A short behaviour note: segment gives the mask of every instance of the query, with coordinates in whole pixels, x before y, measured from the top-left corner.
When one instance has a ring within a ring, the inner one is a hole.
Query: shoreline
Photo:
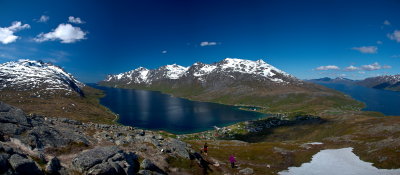
[[[216,130],[216,128],[225,128],[232,127],[241,123],[246,122],[260,120],[278,115],[284,115],[288,116],[288,115],[297,113],[299,113],[295,111],[289,112],[268,112],[266,111],[267,107],[257,106],[258,105],[235,104],[228,104],[213,102],[204,101],[198,100],[194,100],[190,98],[183,97],[179,97],[172,94],[163,92],[158,90],[146,89],[142,89],[123,87],[116,87],[105,85],[98,84],[96,83],[97,84],[92,84],[92,86],[91,87],[104,91],[104,90],[97,88],[100,87],[111,88],[115,88],[131,90],[142,90],[155,92],[171,96],[172,97],[179,98],[196,102],[212,103],[214,104],[225,105],[236,109],[239,110],[258,113],[259,114],[264,116],[252,119],[228,123],[218,126],[210,126],[210,128],[204,130],[202,129],[192,132],[180,132],[176,133],[165,130],[159,129],[151,129],[134,126],[126,125],[117,122],[120,116],[107,107],[101,104],[100,103],[100,98],[99,100],[99,104],[106,108],[110,112],[115,115],[114,121],[113,119],[112,122],[118,125],[128,126],[140,129],[147,130],[155,132],[163,132],[177,136],[193,135],[200,134],[208,132],[212,132]],[[256,110],[248,109],[250,108],[257,108]]]

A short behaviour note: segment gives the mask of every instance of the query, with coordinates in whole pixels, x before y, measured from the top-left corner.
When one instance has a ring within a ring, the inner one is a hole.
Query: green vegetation
[[[194,148],[200,148],[206,141],[209,145],[209,153],[206,157],[208,160],[219,161],[222,169],[227,170],[230,174],[238,173],[238,169],[230,169],[228,163],[228,158],[230,154],[234,154],[238,161],[240,168],[250,167],[254,170],[256,174],[275,174],[280,171],[284,170],[291,166],[299,166],[303,163],[310,161],[312,156],[320,150],[325,149],[335,149],[347,147],[353,147],[355,154],[359,156],[361,160],[373,163],[374,166],[385,169],[400,168],[400,163],[397,158],[400,157],[400,129],[400,117],[380,117],[380,113],[376,113],[357,111],[352,111],[335,115],[327,114],[320,116],[328,122],[308,124],[283,126],[267,129],[239,139],[248,140],[252,140],[252,143],[234,140],[205,140],[205,133],[209,132],[193,134],[186,138],[185,141],[193,145]],[[239,132],[243,130],[244,122],[227,127],[233,132]],[[312,142],[322,142],[322,145],[315,145],[305,144]]]

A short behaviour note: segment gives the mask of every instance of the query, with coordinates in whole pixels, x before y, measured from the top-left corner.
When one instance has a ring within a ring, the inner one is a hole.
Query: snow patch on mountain
[[[211,65],[205,64],[204,66],[200,68],[201,69],[193,74],[195,77],[199,77],[202,76],[207,75],[215,70],[218,67],[215,65]]]
[[[249,74],[260,75],[267,78],[270,78],[271,81],[278,82],[284,82],[282,79],[278,78],[273,78],[277,73],[281,74],[285,76],[290,76],[290,75],[280,70],[269,64],[268,64],[262,60],[261,59],[256,61],[247,60],[234,58],[227,58],[222,61],[222,64],[221,69],[225,71],[231,71],[243,73],[245,74]]]
[[[178,79],[184,75],[185,73],[189,68],[190,67],[186,67],[175,64],[171,65],[168,65],[164,66],[164,68],[166,71],[164,75],[168,78],[171,79]]]

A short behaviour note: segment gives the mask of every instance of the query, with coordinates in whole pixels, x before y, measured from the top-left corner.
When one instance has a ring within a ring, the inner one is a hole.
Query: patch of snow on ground
[[[320,142],[310,142],[312,143],[308,143],[306,144],[313,145],[322,145],[324,143]]]
[[[313,156],[312,160],[308,163],[304,163],[299,167],[289,167],[289,170],[279,172],[278,174],[283,175],[346,175],[400,175],[400,169],[379,169],[375,167],[371,163],[360,160],[359,157],[352,152],[353,148],[343,148],[341,149],[330,149],[322,150]]]

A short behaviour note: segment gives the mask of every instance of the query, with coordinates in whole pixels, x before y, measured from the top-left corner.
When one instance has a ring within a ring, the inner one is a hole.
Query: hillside
[[[323,86],[303,81],[278,69],[262,60],[255,61],[239,59],[228,58],[212,64],[196,63],[189,67],[185,67],[174,64],[160,67],[160,68],[151,70],[141,67],[128,72],[115,75],[110,75],[104,80],[98,83],[101,85],[113,87],[152,90],[159,91],[177,96],[195,100],[243,106],[257,106],[263,108],[263,112],[292,112],[296,111],[311,112],[339,109],[342,110],[352,110],[360,108],[362,105],[342,93],[329,89]]]
[[[7,62],[0,65],[0,99],[5,102],[21,108],[28,113],[32,113],[55,117],[65,117],[85,121],[96,121],[110,123],[115,117],[112,113],[98,103],[98,99],[103,95],[101,91],[87,86],[77,80],[70,74],[61,68],[50,63],[45,63],[41,61],[23,60]]]

